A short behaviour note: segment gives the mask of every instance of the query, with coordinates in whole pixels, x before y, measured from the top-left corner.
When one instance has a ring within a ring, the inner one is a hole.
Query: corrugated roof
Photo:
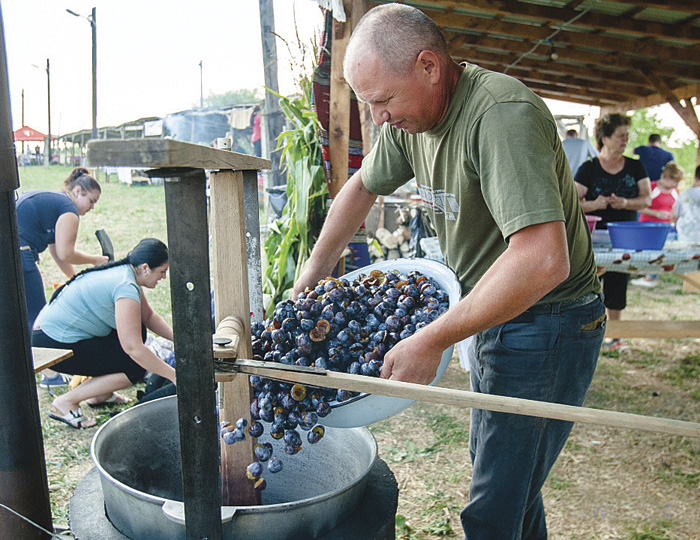
[[[700,95],[700,0],[473,0],[409,1],[403,3],[418,7],[434,20],[446,35],[452,56],[456,61],[473,63],[495,71],[505,72],[519,79],[543,97],[600,106],[632,109],[666,102],[669,90],[680,100]],[[386,1],[367,2],[367,9]]]

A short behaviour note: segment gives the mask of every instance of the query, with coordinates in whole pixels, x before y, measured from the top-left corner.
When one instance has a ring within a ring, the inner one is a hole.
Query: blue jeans
[[[23,249],[20,253],[23,271],[28,319],[29,332],[30,336],[34,322],[39,313],[46,303],[43,280],[37,265],[37,260],[32,251]]]
[[[590,294],[574,300],[533,307],[510,321],[477,334],[474,354],[470,355],[471,390],[484,393],[581,406],[593,376],[605,330],[605,310],[601,295]],[[471,413],[470,452],[473,468],[469,504],[461,511],[461,519],[467,540],[545,540],[547,533],[541,489],[569,434],[574,423],[512,414],[473,409]]]

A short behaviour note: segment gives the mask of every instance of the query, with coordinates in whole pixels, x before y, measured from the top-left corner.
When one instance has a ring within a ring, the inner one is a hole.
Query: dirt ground
[[[700,440],[647,432],[577,424],[543,490],[551,540],[696,540],[700,538]],[[400,489],[396,537],[407,540],[449,538],[463,538],[458,513],[467,501],[471,471],[467,451],[469,410],[418,402],[400,414],[371,428],[378,442],[381,456],[395,473]],[[700,339],[629,339],[630,352],[602,352],[586,406],[691,421],[700,423]],[[51,401],[45,389],[38,390],[42,414],[47,466],[55,522],[66,523],[68,502],[77,483],[92,467],[88,445],[95,430],[73,430],[45,418]],[[628,309],[622,314],[624,319],[700,319],[700,295],[682,294],[679,278],[663,276],[659,286],[653,289],[630,286]],[[439,386],[469,389],[468,375],[460,368],[455,358]],[[103,422],[125,405],[105,410],[86,412]],[[126,393],[134,397],[136,388]]]

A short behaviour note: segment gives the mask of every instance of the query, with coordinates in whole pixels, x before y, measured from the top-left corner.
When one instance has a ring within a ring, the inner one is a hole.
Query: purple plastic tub
[[[611,222],[607,223],[610,236],[610,240],[613,248],[618,249],[647,250],[662,250],[671,227],[669,223],[653,222],[629,222]]]

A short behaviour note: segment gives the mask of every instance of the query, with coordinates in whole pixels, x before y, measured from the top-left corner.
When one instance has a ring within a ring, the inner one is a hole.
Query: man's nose
[[[390,116],[388,112],[385,107],[375,104],[370,105],[370,109],[373,121],[377,126],[381,126],[384,123],[388,121]]]

